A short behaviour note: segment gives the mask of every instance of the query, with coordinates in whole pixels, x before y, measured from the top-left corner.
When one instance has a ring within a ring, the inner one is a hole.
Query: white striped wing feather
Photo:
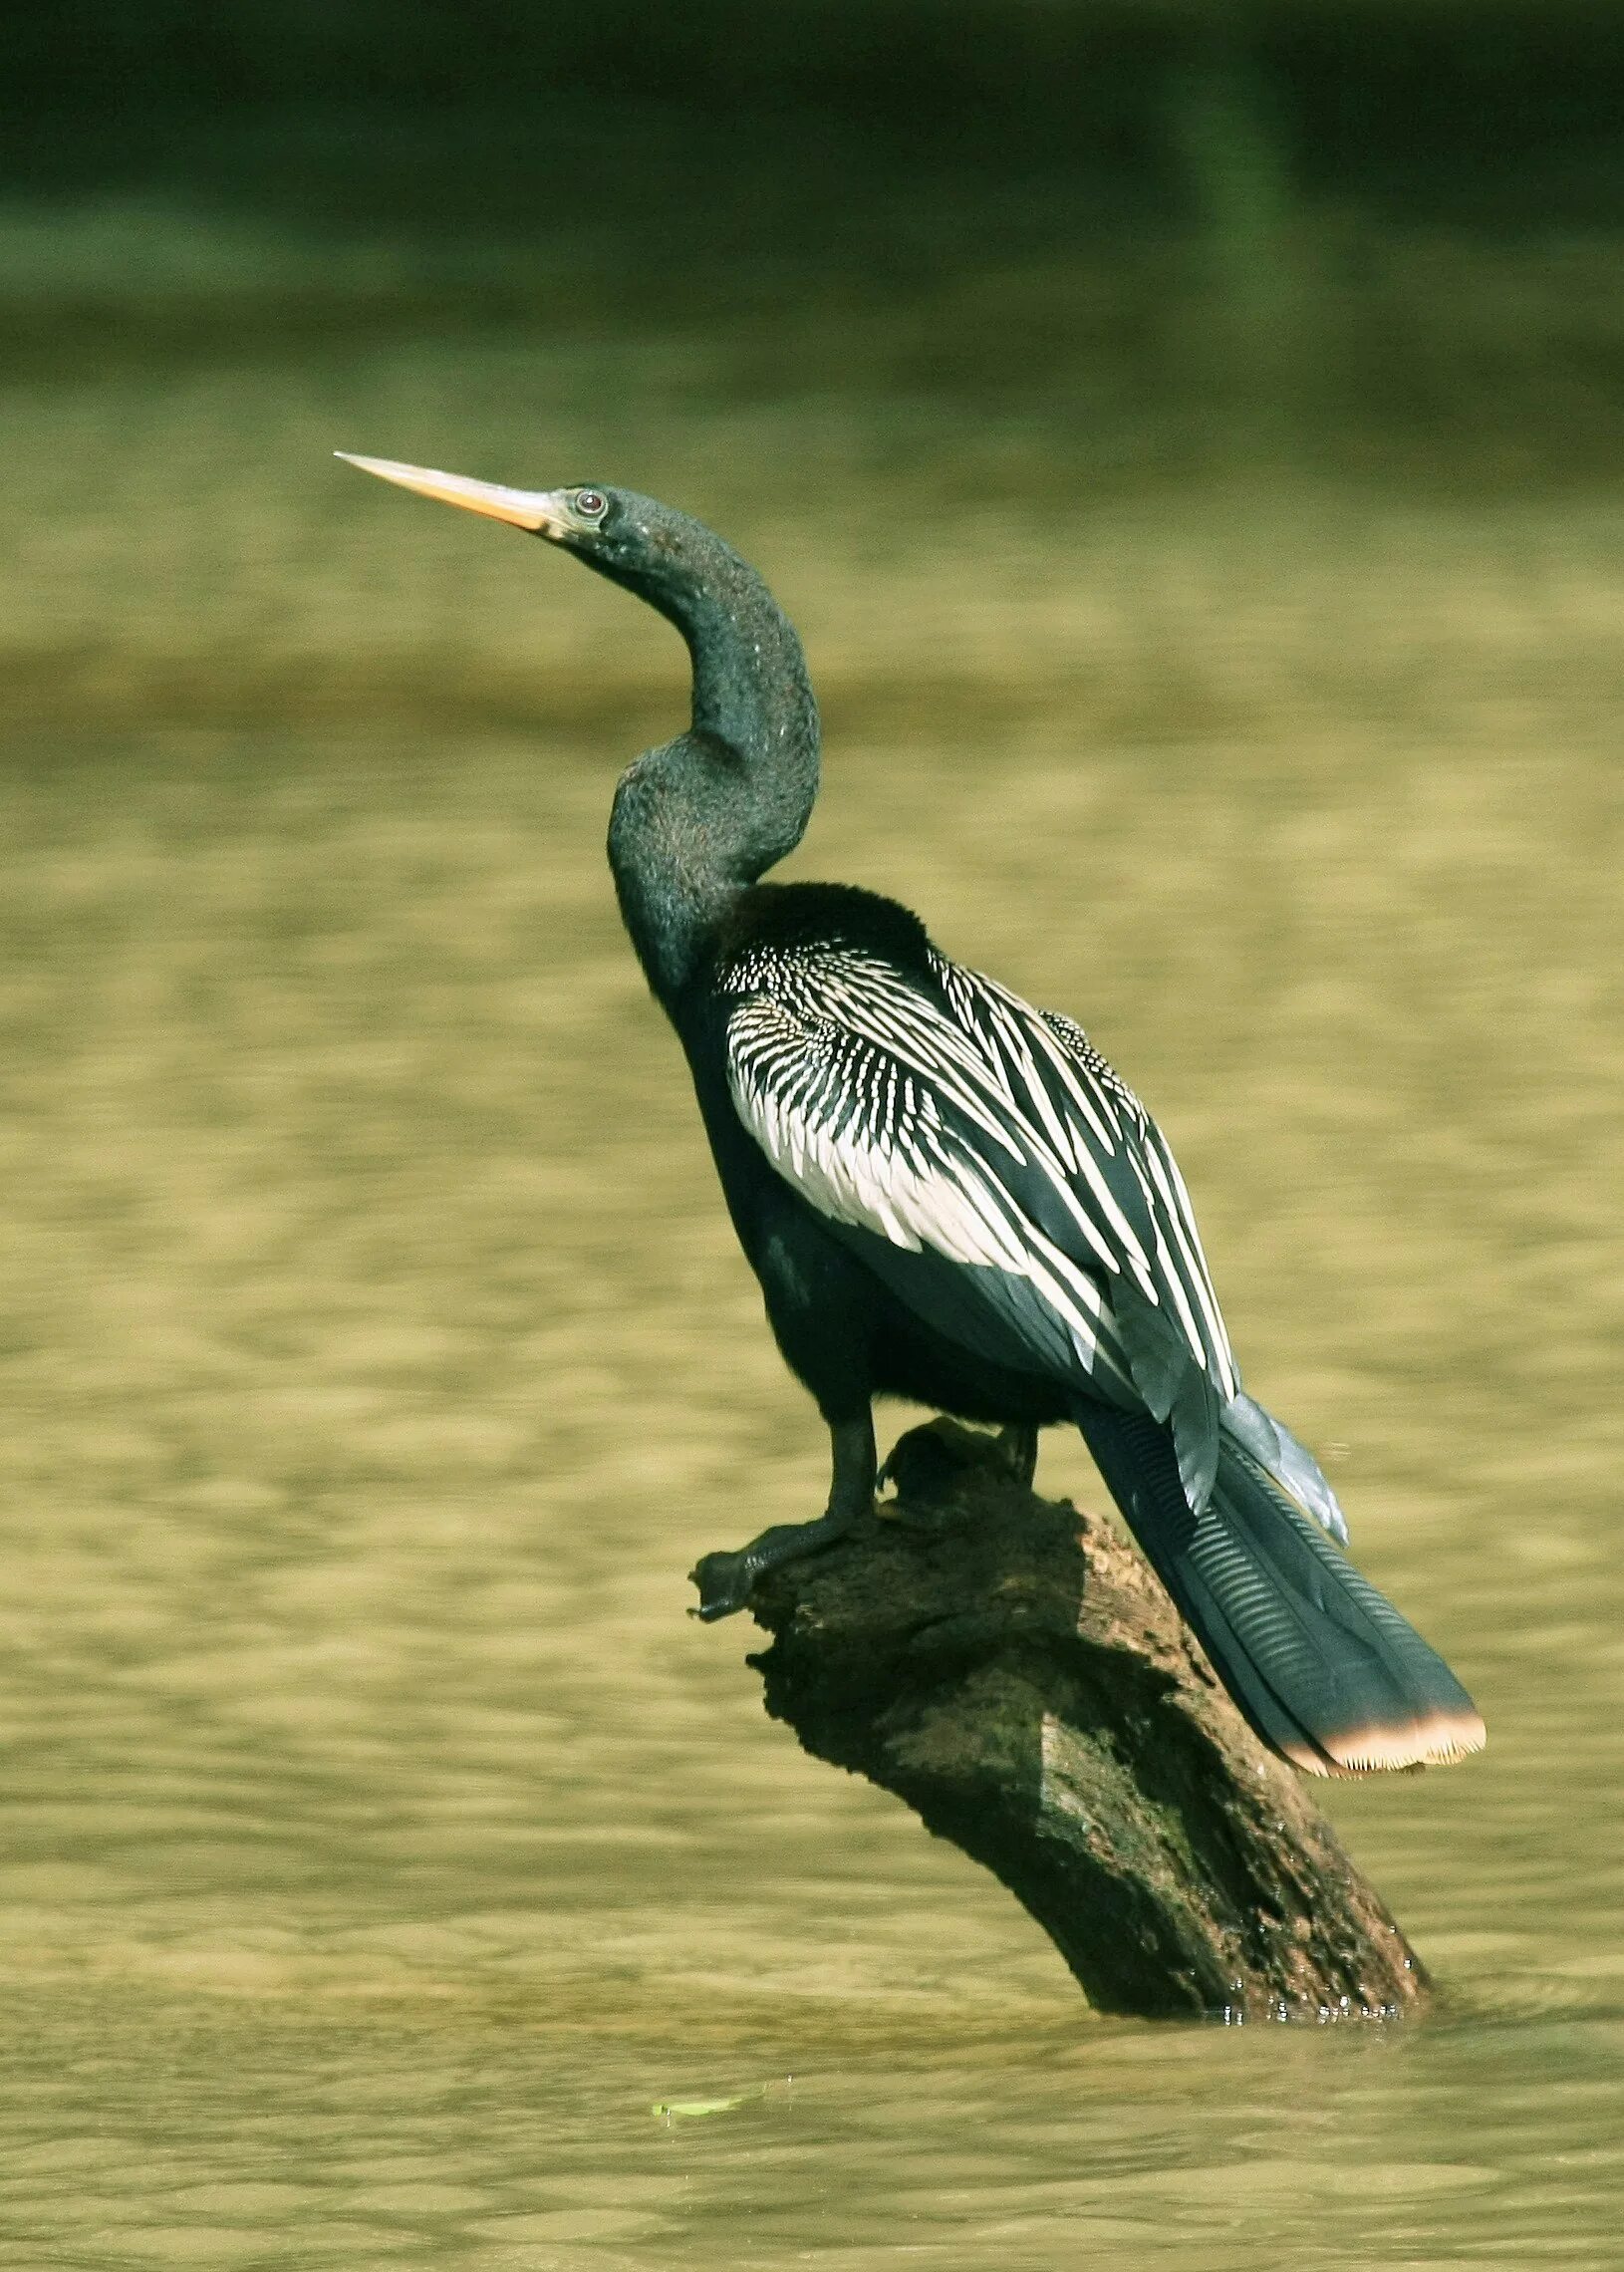
[[[1205,1501],[1216,1456],[1217,1414],[1239,1384],[1179,1170],[1148,1114],[1071,1021],[1042,1014],[994,983],[939,960],[940,998],[886,960],[842,947],[755,952],[722,986],[736,994],[727,1025],[729,1083],[738,1114],[777,1170],[829,1221],[874,1233],[890,1245],[1023,1280],[1053,1315],[1081,1370],[1097,1391],[1172,1419],[1190,1482]]]

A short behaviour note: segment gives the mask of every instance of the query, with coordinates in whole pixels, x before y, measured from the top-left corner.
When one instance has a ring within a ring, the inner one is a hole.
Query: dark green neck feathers
[[[692,661],[692,726],[683,736],[637,759],[619,783],[610,827],[609,854],[623,915],[654,992],[673,1010],[705,946],[739,894],[797,845],[807,825],[818,786],[819,725],[799,638],[756,572],[706,527],[650,501],[614,491],[612,517],[600,540],[574,548],[582,559],[656,608],[681,631]]]

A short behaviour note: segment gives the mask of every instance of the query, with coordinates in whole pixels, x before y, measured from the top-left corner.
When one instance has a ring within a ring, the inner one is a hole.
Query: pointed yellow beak
[[[407,464],[338,451],[335,455],[364,470],[417,493],[557,540],[577,528],[564,492],[531,492]]]

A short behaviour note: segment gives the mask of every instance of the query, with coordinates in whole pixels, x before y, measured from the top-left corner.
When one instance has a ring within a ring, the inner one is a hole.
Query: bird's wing
[[[1217,1462],[1217,1413],[1235,1390],[1234,1368],[1177,1171],[1149,1117],[1069,1022],[1054,1023],[993,983],[939,961],[939,995],[884,959],[848,948],[781,951],[769,974],[758,959],[727,1016],[728,1073],[734,1107],[775,1168],[828,1221],[884,1242],[891,1257],[866,1249],[905,1299],[926,1289],[900,1266],[905,1253],[968,1268],[930,1274],[929,1313],[945,1331],[985,1355],[1027,1364],[1172,1423],[1193,1505],[1206,1504]]]
[[[1057,1012],[1034,1013],[1023,1001],[979,975],[959,973],[976,994],[986,996],[1016,1033],[1037,1024],[1057,1038],[1071,1068],[1074,1092],[1090,1101],[1109,1138],[1120,1184],[1133,1177],[1148,1228],[1152,1276],[1158,1299],[1179,1321],[1184,1337],[1226,1401],[1238,1392],[1239,1376],[1183,1177],[1170,1147],[1143,1104],[1073,1020]]]

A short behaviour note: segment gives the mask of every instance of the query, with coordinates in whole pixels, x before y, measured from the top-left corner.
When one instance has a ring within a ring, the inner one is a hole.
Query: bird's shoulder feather
[[[856,954],[892,967],[900,977],[935,992],[934,951],[920,917],[899,903],[856,886],[820,883],[757,884],[737,896],[717,932],[711,963],[711,982],[727,994],[751,991],[754,971],[769,985],[782,959],[803,960],[829,954]]]

